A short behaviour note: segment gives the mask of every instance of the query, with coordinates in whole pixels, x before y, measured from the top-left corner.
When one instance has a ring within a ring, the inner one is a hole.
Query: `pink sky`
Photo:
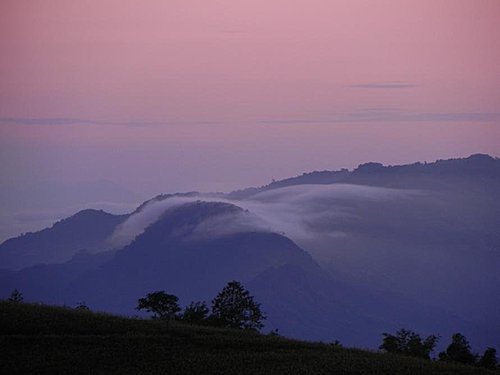
[[[425,0],[361,1],[309,0],[197,1],[181,0],[133,1],[1,0],[0,11],[0,172],[10,184],[33,182],[43,179],[70,180],[107,178],[144,194],[182,190],[226,190],[312,170],[352,167],[366,160],[396,163],[462,156],[477,152],[500,155],[500,0]]]

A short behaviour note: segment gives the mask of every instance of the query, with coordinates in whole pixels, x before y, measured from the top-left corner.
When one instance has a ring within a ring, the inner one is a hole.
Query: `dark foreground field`
[[[299,374],[488,374],[499,373],[476,368],[428,361],[355,349],[346,349],[327,344],[302,342],[248,332],[173,324],[169,327],[160,321],[139,320],[49,306],[0,302],[0,374],[33,374],[37,373],[66,374],[84,373],[91,374]]]

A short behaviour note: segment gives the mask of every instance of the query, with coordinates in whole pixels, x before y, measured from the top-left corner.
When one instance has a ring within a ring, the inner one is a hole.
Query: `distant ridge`
[[[477,177],[490,180],[500,187],[500,158],[496,158],[486,154],[477,153],[465,158],[446,159],[428,163],[417,162],[412,164],[386,166],[380,163],[372,162],[361,164],[353,170],[344,169],[333,171],[316,171],[303,173],[302,175],[272,182],[264,186],[247,188],[230,192],[227,196],[234,199],[242,199],[264,191],[296,185],[311,184],[327,184],[344,183],[399,188],[427,188],[431,186],[435,188],[445,188],[453,184],[462,182],[466,177]],[[440,180],[439,184],[434,183],[437,176]],[[432,184],[428,179],[433,178]],[[475,182],[484,182],[479,179]],[[411,180],[402,180],[407,178]]]
[[[61,263],[69,260],[80,251],[84,250],[92,252],[101,249],[104,240],[109,237],[115,228],[130,215],[115,215],[107,213],[102,210],[85,209],[65,219],[60,220],[50,227],[34,233],[30,232],[7,240],[0,245],[0,268],[20,269],[42,263]]]

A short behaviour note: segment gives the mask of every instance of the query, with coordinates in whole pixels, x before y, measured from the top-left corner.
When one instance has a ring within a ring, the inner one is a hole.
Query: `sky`
[[[500,1],[496,0],[270,0],[153,0],[143,1],[121,0],[1,0],[0,13],[0,195],[22,186],[37,186],[49,182],[63,185],[106,180],[145,198],[163,192],[190,191],[226,191],[315,170],[352,168],[367,160],[393,164],[466,156],[478,152],[500,155]]]

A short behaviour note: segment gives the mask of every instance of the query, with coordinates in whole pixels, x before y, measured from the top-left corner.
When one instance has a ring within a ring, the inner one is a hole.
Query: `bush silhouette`
[[[77,306],[75,308],[76,310],[81,311],[90,311],[90,308],[86,305],[85,301],[80,301],[82,302],[78,302]]]
[[[24,301],[23,294],[16,289],[14,289],[11,294],[9,298],[7,299],[9,302],[20,303]]]
[[[181,310],[178,304],[178,297],[174,295],[168,294],[163,291],[158,291],[147,294],[147,296],[138,300],[137,310],[144,310],[153,313],[153,319],[159,319],[168,321],[175,316]]]
[[[495,348],[490,347],[486,349],[484,353],[479,360],[478,363],[479,366],[482,367],[489,369],[495,369],[497,365],[496,350]]]
[[[433,335],[429,336],[424,340],[416,333],[412,331],[404,329],[400,329],[395,335],[384,333],[383,343],[379,348],[382,350],[387,352],[428,359],[430,359],[430,354],[434,349],[438,341],[438,336]]]
[[[455,333],[452,337],[452,343],[447,347],[446,351],[439,353],[439,359],[443,361],[453,362],[457,362],[465,364],[475,364],[477,360],[477,354],[473,354],[469,343],[465,337],[459,333]]]
[[[205,302],[191,302],[190,305],[185,308],[180,318],[183,321],[190,324],[205,324],[207,321],[209,313],[209,310]]]

